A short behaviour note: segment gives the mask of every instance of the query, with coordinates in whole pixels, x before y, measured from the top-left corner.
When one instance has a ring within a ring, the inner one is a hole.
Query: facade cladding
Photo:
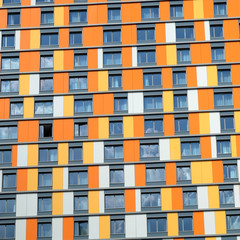
[[[240,55],[239,34],[240,0],[187,0],[179,1],[159,0],[114,1],[32,0],[2,0],[0,10],[1,68],[0,79],[0,239],[34,240],[39,239],[69,240],[74,239],[137,239],[240,240],[240,231],[240,77]]]

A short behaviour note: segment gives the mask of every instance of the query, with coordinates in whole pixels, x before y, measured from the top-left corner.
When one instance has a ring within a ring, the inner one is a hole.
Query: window
[[[80,122],[82,123],[75,123],[74,126],[74,136],[77,137],[87,137],[88,135],[88,123],[84,122]]]
[[[161,119],[157,120],[145,120],[144,123],[144,130],[145,134],[152,134],[163,133],[163,120]]]
[[[3,0],[3,4],[18,4],[22,2],[19,0]]]
[[[110,121],[109,126],[109,133],[111,136],[115,136],[122,135],[123,133],[123,125],[122,121]]]
[[[53,68],[53,55],[48,55],[44,56],[41,56],[40,59],[40,67],[41,69],[48,68]]]
[[[75,196],[74,199],[74,210],[82,211],[83,210],[88,210],[88,197],[86,196]]]
[[[118,194],[114,195],[105,195],[105,208],[108,209],[115,209],[124,208],[124,195],[122,194]]]
[[[74,109],[75,113],[85,113],[92,112],[92,99],[86,99],[82,100],[75,100],[75,102]]]
[[[229,131],[234,131],[234,116],[221,116],[221,130],[224,131],[224,130],[228,131],[231,130]]]
[[[5,127],[0,127],[0,140],[3,139],[1,140],[6,139],[17,139],[18,137],[18,130],[17,126],[3,126]]]
[[[167,232],[167,222],[166,218],[148,218],[147,221],[147,232],[150,233]]]
[[[220,204],[234,204],[233,190],[220,190],[219,193],[220,200]]]
[[[44,101],[42,102],[35,102],[35,114],[52,114],[53,112],[53,105],[52,101]]]
[[[82,160],[82,147],[70,147],[69,150],[69,160],[72,161],[78,161]]]
[[[42,222],[40,223],[38,223],[38,227],[37,234],[38,237],[51,237],[52,235],[52,228],[51,223],[47,222],[48,223]]]
[[[156,58],[155,54],[156,56],[155,50],[149,50],[147,51],[138,51],[138,64],[151,64],[156,62]]]
[[[49,46],[58,45],[58,33],[42,33],[41,36],[41,46]]]
[[[121,9],[119,8],[108,8],[108,21],[120,21],[121,19]]]
[[[187,26],[181,27],[183,26],[177,26],[176,29],[176,39],[179,41],[189,40],[193,40],[194,38],[194,27],[192,26]]]
[[[126,97],[122,97],[118,98],[120,97],[115,97],[114,100],[114,111],[127,111],[128,107],[127,106],[127,99]]]
[[[82,32],[70,32],[69,37],[69,44],[72,45],[81,45],[82,43]]]
[[[177,109],[182,109],[187,108],[187,95],[174,95],[174,108]]]
[[[189,48],[187,49],[177,49],[177,62],[179,63],[190,62],[190,50]]]
[[[155,30],[154,28],[150,28],[144,29],[146,28],[139,28],[141,29],[137,29],[137,40],[140,41],[151,41],[155,40]]]
[[[52,136],[52,124],[40,124],[39,127],[39,138],[51,138]]]
[[[16,200],[14,199],[0,199],[0,214],[5,213],[15,213],[16,209]]]
[[[1,80],[1,92],[3,93],[18,92],[19,90],[19,81],[17,80]]]
[[[15,188],[16,186],[16,174],[10,173],[8,174],[3,174],[3,188]]]
[[[223,38],[223,25],[221,24],[219,25],[211,25],[210,28],[210,33],[211,39],[218,38]]]
[[[170,15],[171,19],[178,18],[182,18],[183,16],[183,4],[170,4]]]
[[[10,104],[10,114],[13,116],[19,115],[23,115],[23,102],[13,102],[11,103]]]
[[[88,234],[88,222],[86,221],[75,221],[74,224],[74,236],[87,236]]]
[[[88,172],[86,171],[82,171],[76,172],[78,171],[72,171],[74,172],[69,172],[69,185],[88,185]]]
[[[57,161],[58,159],[57,153],[58,155],[57,149],[53,148],[42,148],[40,149],[39,150],[39,162],[50,162]]]
[[[214,93],[214,104],[216,107],[227,106],[232,106],[233,104],[232,93]]]
[[[122,63],[122,61],[121,52],[108,52],[104,53],[103,59],[104,65],[121,65]]]
[[[2,57],[2,70],[14,70],[19,69],[19,57]]]
[[[38,200],[38,211],[41,212],[48,212],[52,211],[52,201],[51,197],[39,197]]]
[[[51,187],[52,185],[52,173],[48,173],[50,172],[46,173],[39,173],[38,178],[38,186],[41,187]]]
[[[157,6],[153,6],[149,7],[142,7],[141,9],[141,13],[142,19],[146,20],[149,19],[159,18],[159,7]]]
[[[230,230],[240,229],[240,216],[238,215],[228,215],[226,216],[227,224],[227,229]]]
[[[74,67],[83,67],[87,66],[87,54],[75,54],[74,57]]]
[[[187,84],[186,77],[186,71],[181,71],[177,72],[173,72],[173,84],[176,85],[185,85]]]
[[[218,82],[219,84],[230,83],[231,81],[231,73],[230,69],[218,69]]]
[[[40,91],[45,92],[51,91],[52,93],[53,89],[53,79],[51,78],[41,78],[40,81]]]
[[[145,96],[144,99],[144,109],[147,110],[157,110],[162,109],[162,96]]]
[[[7,48],[14,47],[15,45],[15,36],[14,34],[11,34],[7,35],[3,35],[2,38],[2,46],[3,48]]]
[[[163,168],[147,168],[146,171],[146,182],[148,183],[161,182],[165,181],[165,169]]]
[[[230,140],[218,140],[217,143],[217,154],[231,154],[231,145]]]
[[[41,24],[53,24],[54,22],[54,13],[52,12],[42,12],[41,15]]]
[[[197,197],[196,199],[197,194],[196,191],[192,191],[188,192],[187,191],[183,192],[183,205],[186,206],[193,206],[197,205]]]
[[[237,170],[237,165],[235,164],[224,164],[223,166],[224,176],[224,180],[228,180],[235,179],[238,177]]]
[[[220,61],[225,60],[225,58],[224,47],[212,47],[211,50],[212,61]]]
[[[0,150],[0,164],[7,164],[12,162],[12,154],[11,150]]]
[[[142,193],[141,196],[141,204],[142,208],[151,207],[160,207],[161,205],[160,197],[160,193]]]
[[[115,75],[109,75],[109,88],[121,88],[122,86],[122,76],[121,74],[117,74]]]
[[[52,0],[36,0],[37,3],[52,3],[54,1]]]
[[[69,89],[72,90],[87,90],[88,88],[88,81],[86,76],[81,76],[83,77],[70,77],[69,80]]]
[[[140,157],[142,158],[157,157],[159,156],[159,145],[157,144],[140,144]]]
[[[111,220],[110,224],[110,228],[111,234],[115,235],[116,234],[124,234],[124,220],[122,219],[123,220],[113,219],[115,220]]]
[[[179,230],[180,232],[193,231],[193,222],[192,217],[179,217]]]
[[[225,2],[215,2],[214,5],[214,16],[222,16],[227,15],[227,7]]]
[[[195,156],[200,155],[200,146],[199,142],[182,142],[181,145],[181,156]]]
[[[158,87],[162,85],[162,77],[161,73],[144,73],[143,76],[143,83],[144,87],[157,86],[158,86]]]
[[[14,238],[15,236],[15,225],[13,224],[0,224],[0,239],[5,239]]]
[[[190,167],[184,166],[180,167],[177,167],[177,181],[190,181],[191,179],[191,171]]]
[[[121,30],[104,30],[103,33],[103,42],[106,43],[114,43],[121,42]]]
[[[175,132],[187,132],[188,130],[188,118],[175,118]]]
[[[74,23],[87,22],[87,11],[85,10],[70,10],[70,15],[69,19],[70,23]]]
[[[121,145],[118,145],[114,146],[105,146],[104,149],[104,153],[105,159],[123,159],[123,146]]]
[[[14,12],[12,13],[8,13],[8,17],[7,22],[8,25],[20,25],[20,13]]]
[[[124,183],[124,174],[122,169],[114,169],[110,170],[110,182],[111,184],[115,184]]]

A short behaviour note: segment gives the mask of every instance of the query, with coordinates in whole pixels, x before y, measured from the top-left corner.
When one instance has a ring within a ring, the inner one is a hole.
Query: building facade
[[[137,239],[240,240],[240,235],[240,70],[240,49],[239,38],[240,0],[139,0],[133,1],[107,0],[0,0],[0,56],[1,60],[0,83],[0,239],[34,240],[109,239]]]

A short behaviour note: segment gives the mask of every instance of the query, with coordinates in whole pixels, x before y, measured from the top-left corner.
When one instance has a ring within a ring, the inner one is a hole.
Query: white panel
[[[220,121],[220,113],[218,112],[215,113],[215,112],[211,113],[210,114],[210,133],[219,133],[221,132]]]
[[[99,166],[99,188],[103,188],[107,187],[108,189],[109,185],[109,166]]]
[[[196,90],[189,90],[187,91],[188,105],[188,110],[191,111],[198,110],[198,91]]]
[[[29,77],[29,94],[39,94],[39,74],[30,74]]]
[[[0,31],[0,49],[1,51],[2,41],[2,31]]]
[[[140,212],[141,210],[141,193],[140,189],[136,189],[135,192],[135,200],[136,212]]]
[[[0,170],[0,193],[2,190],[2,180],[3,182],[2,178],[3,178],[2,174],[2,170]]]
[[[198,205],[198,209],[203,209],[208,208],[208,187],[197,187],[197,191]]]
[[[63,169],[63,189],[68,189],[68,169],[69,168],[65,167]]]
[[[216,240],[221,240],[223,238],[220,237],[216,237]]]
[[[99,213],[104,213],[105,202],[104,197],[104,191],[99,191]]]
[[[240,240],[240,236],[237,236],[237,240]]]
[[[99,239],[99,217],[91,217],[90,215],[89,220],[89,239]]]
[[[28,216],[37,216],[37,197],[38,197],[36,193],[34,194],[27,194],[26,204],[27,208],[26,207],[27,215]]]
[[[22,220],[16,220],[16,227],[15,234],[16,238],[14,239],[18,240],[22,240],[26,239],[26,220],[24,219]]]
[[[103,49],[101,48],[99,49],[98,50],[98,68],[103,68]]]
[[[20,49],[20,30],[16,30],[18,31],[15,31],[15,49],[18,50]]]
[[[52,218],[52,240],[62,240],[63,238],[63,218]]]
[[[102,142],[94,142],[93,151],[94,151],[93,156],[94,154],[94,163],[103,163],[104,161],[104,143]]]
[[[238,178],[240,182],[240,160],[237,160],[237,164],[238,172]]]
[[[36,5],[36,0],[31,0],[31,6]]]
[[[211,150],[212,158],[216,158],[217,156],[217,149],[216,138],[217,137],[213,136],[211,138]]]
[[[207,81],[207,70],[206,66],[200,66],[202,67],[197,67],[197,85],[200,86],[208,86]]]
[[[63,214],[73,214],[73,200],[74,202],[73,192],[64,192],[63,195]]]
[[[205,35],[205,40],[208,41],[210,40],[210,26],[209,21],[204,21]]]
[[[240,207],[240,202],[239,189],[239,185],[234,185],[234,199],[235,207]]]
[[[128,93],[128,113],[143,113],[143,93]]]
[[[176,42],[176,28],[175,23],[167,23],[165,24],[166,32],[166,42],[168,43],[172,42]]]
[[[17,166],[27,166],[28,158],[28,145],[18,145],[17,150]]]
[[[205,234],[215,234],[215,216],[214,212],[204,212],[204,224]]]
[[[53,101],[53,116],[56,117],[62,117],[63,115],[63,96],[54,96]]]
[[[134,238],[137,237],[136,228],[136,220],[135,215],[125,215],[125,220],[126,234],[126,238],[132,238],[130,237]]]
[[[17,218],[19,216],[27,216],[27,194],[17,194],[16,197],[16,214]]]
[[[124,165],[124,177],[125,187],[134,187],[135,185],[135,169],[134,165]]]
[[[137,233],[137,237],[147,237],[147,218],[145,214],[141,214],[143,215],[136,215],[136,219]]]
[[[159,153],[160,159],[160,160],[164,161],[165,160],[170,160],[170,140],[168,139],[159,139],[159,147],[160,155]]]
[[[132,47],[132,66],[135,67],[137,66],[137,47]]]

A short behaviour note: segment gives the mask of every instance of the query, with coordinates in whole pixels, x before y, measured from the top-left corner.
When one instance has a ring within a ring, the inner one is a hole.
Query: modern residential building
[[[33,240],[113,239],[240,240],[240,49],[239,36],[240,0],[101,0],[0,0],[0,54],[1,58],[0,85],[0,239]]]

